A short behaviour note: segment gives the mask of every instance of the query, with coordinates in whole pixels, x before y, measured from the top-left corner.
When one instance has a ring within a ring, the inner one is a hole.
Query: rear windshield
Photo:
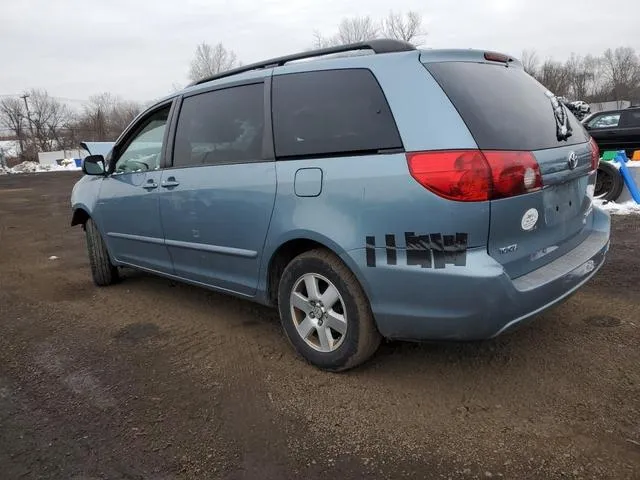
[[[582,143],[589,140],[581,124],[565,107],[573,133],[567,140],[558,140],[555,117],[551,101],[545,94],[546,89],[532,77],[519,68],[501,66],[489,64],[465,62],[442,62],[425,65],[448,96],[463,118],[480,149],[517,150],[532,151]]]

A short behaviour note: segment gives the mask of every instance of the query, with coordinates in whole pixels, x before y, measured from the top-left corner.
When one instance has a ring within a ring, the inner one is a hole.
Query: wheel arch
[[[350,255],[329,239],[323,238],[315,238],[311,236],[297,236],[281,242],[278,247],[273,250],[266,267],[265,283],[265,293],[267,304],[273,306],[277,306],[278,288],[279,281],[287,265],[296,257],[305,252],[316,249],[323,249],[332,253],[346,265],[349,270],[353,273],[363,289],[369,301],[369,290],[368,285],[356,263],[355,263]]]
[[[82,225],[84,229],[86,223],[91,217],[90,213],[89,213],[87,208],[83,206],[79,206],[74,208],[72,215],[71,222],[71,226]]]

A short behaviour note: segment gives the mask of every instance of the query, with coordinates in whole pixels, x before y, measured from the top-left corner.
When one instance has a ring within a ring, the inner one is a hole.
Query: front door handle
[[[151,190],[157,188],[158,186],[158,185],[153,179],[149,179],[145,185],[143,185],[143,188],[147,190]]]
[[[171,177],[165,181],[163,181],[161,186],[164,188],[169,188],[178,186],[180,184],[172,177]]]

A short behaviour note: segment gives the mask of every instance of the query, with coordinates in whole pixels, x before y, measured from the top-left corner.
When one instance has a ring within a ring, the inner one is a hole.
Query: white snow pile
[[[613,215],[640,215],[640,204],[636,203],[633,199],[622,203],[617,203],[613,201],[606,201],[595,199],[593,204],[595,204],[603,209]]]
[[[39,163],[31,161],[25,161],[11,168],[6,168],[0,167],[0,174],[40,173],[40,172],[63,171],[76,171],[81,170],[81,167],[77,167],[74,160],[63,160],[60,165],[54,164],[43,165]]]
[[[20,150],[19,142],[14,140],[0,140],[0,153],[3,153],[5,157],[15,157],[19,155],[21,151]]]

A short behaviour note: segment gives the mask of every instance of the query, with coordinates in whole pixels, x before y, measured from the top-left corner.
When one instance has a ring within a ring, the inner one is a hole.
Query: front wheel
[[[93,281],[97,286],[106,286],[114,283],[119,280],[118,268],[111,263],[107,249],[103,239],[98,229],[93,220],[90,217],[85,224],[85,229],[88,253]]]
[[[326,250],[312,250],[294,258],[286,268],[279,283],[278,300],[280,317],[285,334],[298,353],[310,363],[322,369],[334,371],[343,371],[354,367],[364,362],[374,354],[380,344],[381,336],[377,330],[367,298],[355,276],[339,258]]]

